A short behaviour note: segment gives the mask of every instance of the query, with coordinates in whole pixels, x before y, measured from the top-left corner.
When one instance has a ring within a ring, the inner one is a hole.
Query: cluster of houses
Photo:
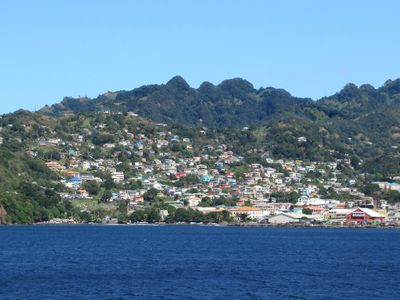
[[[113,143],[106,143],[101,146],[113,154],[106,157],[96,158],[80,154],[84,145],[94,151],[96,146],[86,142],[93,132],[86,128],[84,132],[72,134],[73,141],[67,143],[57,136],[38,140],[37,147],[52,145],[62,149],[61,160],[48,160],[47,166],[62,175],[61,183],[69,188],[69,192],[61,194],[65,199],[90,199],[94,197],[82,188],[84,182],[93,181],[102,184],[104,180],[94,174],[108,173],[119,188],[113,189],[109,202],[126,201],[131,210],[139,209],[146,205],[143,195],[151,189],[155,189],[166,203],[177,208],[189,208],[196,209],[204,213],[228,211],[237,220],[249,220],[274,224],[305,223],[350,224],[399,224],[400,216],[400,207],[367,197],[356,188],[354,178],[343,178],[339,166],[351,166],[351,159],[337,159],[331,162],[306,162],[299,160],[276,160],[263,152],[258,153],[261,162],[248,164],[226,144],[212,144],[194,145],[191,139],[169,132],[164,124],[157,124],[157,130],[150,134],[138,131],[133,133],[124,128],[120,139]],[[128,162],[130,173],[121,171],[119,156],[122,148],[137,158]],[[352,196],[352,200],[325,199],[326,195],[321,195],[321,189],[334,191],[337,196],[344,193]],[[400,184],[378,182],[381,189],[400,191]],[[235,205],[222,204],[207,207],[205,199],[211,200],[212,204],[225,199],[235,199]],[[131,181],[141,181],[141,188],[132,190],[126,187]],[[297,195],[296,199],[285,200],[275,195]],[[97,124],[93,130],[102,130],[106,128],[106,124]],[[174,150],[174,145],[179,145],[180,152],[185,151],[185,156]],[[199,131],[198,135],[206,135],[206,129]],[[306,143],[307,139],[299,136],[299,141]],[[197,179],[191,181],[185,182],[185,177]],[[318,174],[317,179],[313,178],[312,174]]]

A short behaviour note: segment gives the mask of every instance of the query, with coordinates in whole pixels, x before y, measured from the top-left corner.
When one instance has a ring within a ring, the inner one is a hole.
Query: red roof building
[[[349,223],[365,224],[376,223],[380,223],[384,222],[385,217],[379,213],[373,210],[366,208],[358,208],[350,212],[346,217],[346,222]]]

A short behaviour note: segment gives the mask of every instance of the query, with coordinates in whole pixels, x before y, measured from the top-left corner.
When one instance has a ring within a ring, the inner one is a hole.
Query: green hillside
[[[0,219],[1,223],[31,223],[45,221],[55,217],[67,217],[71,215],[72,211],[72,206],[67,201],[62,201],[59,195],[55,192],[57,189],[56,175],[50,171],[44,163],[29,156],[21,152],[14,153],[4,149],[0,149],[0,206],[2,212]]]

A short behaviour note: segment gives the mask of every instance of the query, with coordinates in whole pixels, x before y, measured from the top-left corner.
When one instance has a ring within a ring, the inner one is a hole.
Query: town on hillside
[[[118,223],[183,223],[204,224],[208,223],[239,224],[302,225],[363,226],[400,226],[399,177],[394,177],[387,181],[369,181],[365,174],[355,172],[351,158],[333,158],[329,161],[314,161],[299,159],[277,159],[263,148],[239,149],[232,145],[229,140],[205,127],[193,128],[189,131],[164,124],[149,123],[134,113],[113,113],[107,112],[65,116],[59,124],[49,123],[22,124],[22,131],[31,133],[29,142],[25,142],[25,152],[34,159],[44,161],[48,168],[57,174],[57,194],[80,210],[79,218],[49,218],[46,223],[74,223],[81,222]],[[297,136],[295,141],[299,147],[309,142],[305,136]],[[5,123],[1,132],[2,136],[15,125]]]

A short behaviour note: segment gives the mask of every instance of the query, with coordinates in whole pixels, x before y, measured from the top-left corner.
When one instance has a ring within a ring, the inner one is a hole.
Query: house
[[[178,171],[180,172],[176,172],[175,176],[178,180],[179,179],[183,177],[185,177],[188,175],[183,171]]]
[[[260,221],[266,218],[270,213],[269,211],[254,207],[246,206],[242,206],[242,207],[230,209],[229,211],[231,215],[235,217],[239,217],[242,214],[247,214],[248,218],[255,221]]]
[[[277,211],[289,211],[292,205],[292,203],[286,203],[280,202],[282,203],[277,202],[279,203],[266,203],[266,209],[273,213]]]
[[[367,208],[360,208],[360,207],[354,210],[346,216],[346,222],[349,223],[365,224],[376,223],[380,223],[384,222],[385,218],[383,215],[371,209]]]
[[[235,172],[230,171],[226,173],[226,176],[229,178],[233,178],[235,174],[233,173]]]
[[[323,219],[324,217],[324,215],[328,210],[324,208],[318,206],[310,205],[308,206],[305,207],[305,208],[310,210],[312,215],[320,219]]]
[[[79,195],[80,198],[87,198],[89,197],[89,193],[84,189],[80,189],[76,191],[76,194]]]
[[[80,172],[74,171],[66,171],[65,174],[69,176],[76,177],[81,177],[81,176]]]
[[[213,207],[197,207],[193,208],[205,214],[212,213],[221,213],[225,211],[225,209]]]
[[[326,199],[322,199],[314,197],[301,196],[298,200],[296,204],[298,206],[326,206],[329,202],[330,201]]]
[[[133,196],[129,195],[129,205],[132,206],[143,203],[144,201],[144,197],[140,196]]]
[[[207,183],[211,181],[212,179],[213,181],[213,176],[209,175],[203,175],[201,178],[201,180],[203,183]]]
[[[192,195],[186,198],[187,202],[188,200],[189,206],[193,207],[198,206],[201,201],[201,198],[200,198],[196,196]]]
[[[80,175],[75,175],[75,176],[64,181],[64,184],[68,187],[74,189],[79,189],[82,183],[82,179],[81,179]]]
[[[299,136],[297,140],[299,143],[303,143],[307,142],[307,138],[302,136],[300,138]]]
[[[64,169],[64,165],[63,167],[59,162],[53,161],[51,161],[46,163],[47,167],[52,170],[60,170]]]
[[[113,171],[115,172],[111,172],[111,176],[114,182],[119,183],[123,181],[124,181],[124,174],[125,173],[121,172]]]

